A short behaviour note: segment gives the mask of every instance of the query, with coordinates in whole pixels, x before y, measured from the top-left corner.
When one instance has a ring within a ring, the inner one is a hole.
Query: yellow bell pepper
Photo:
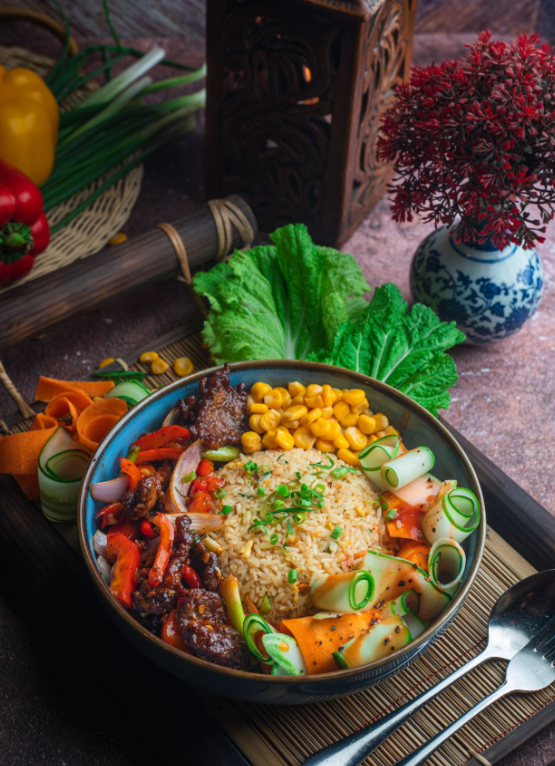
[[[42,79],[33,71],[23,68],[16,68],[8,71],[0,64],[0,159],[10,163],[27,175],[35,185],[40,186],[46,181],[52,172],[58,135],[59,119],[59,109],[55,97]]]

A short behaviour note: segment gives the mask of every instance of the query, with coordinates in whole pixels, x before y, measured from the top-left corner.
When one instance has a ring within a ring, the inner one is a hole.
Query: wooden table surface
[[[550,226],[548,239],[539,250],[546,272],[546,293],[538,313],[523,331],[507,340],[485,348],[461,347],[453,351],[460,375],[446,419],[555,515],[555,482],[552,469],[551,431],[555,418],[555,300],[552,286],[555,267],[555,225]],[[30,632],[26,609],[6,588],[0,600],[0,656],[3,660],[0,692],[3,714],[0,726],[0,762],[6,766],[45,764],[125,766],[142,762],[141,750],[107,724],[102,714],[85,721],[73,714],[68,671],[46,672],[37,636]],[[30,400],[40,372],[68,379],[85,375],[104,357],[122,355],[167,332],[195,313],[195,305],[183,285],[176,281],[158,285],[122,301],[114,302],[3,353],[3,362],[25,397]],[[453,0],[419,0],[414,58],[417,64],[459,56],[480,29],[489,27],[502,37],[538,30],[551,42],[555,42],[555,0],[524,0],[518,4],[491,0],[473,0],[463,3]],[[165,150],[147,163],[141,195],[125,230],[130,237],[152,228],[157,222],[174,220],[203,202],[202,169],[202,124],[197,132]],[[204,0],[163,0],[146,4],[122,0],[111,0],[112,17],[122,37],[146,48],[155,42],[164,46],[170,56],[196,65],[203,60]],[[409,298],[408,271],[412,253],[430,228],[418,223],[399,226],[391,222],[386,200],[381,202],[343,249],[356,255],[371,286],[394,281]],[[555,756],[555,724],[500,762],[505,766],[546,766]],[[78,41],[106,36],[100,0],[66,2]],[[0,30],[0,44],[22,44],[39,52],[55,53],[57,47],[47,35],[19,22],[4,25]],[[48,5],[37,0],[19,0],[18,6],[50,13]],[[15,408],[3,391],[0,395],[0,413],[6,414]],[[106,686],[107,705],[115,687]]]

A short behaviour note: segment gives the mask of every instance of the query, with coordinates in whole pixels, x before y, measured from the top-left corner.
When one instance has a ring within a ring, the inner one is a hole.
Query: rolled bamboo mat
[[[482,565],[467,601],[455,619],[434,644],[413,663],[390,678],[362,692],[327,702],[301,706],[283,706],[255,705],[203,694],[201,698],[221,727],[254,766],[300,766],[309,755],[349,734],[423,692],[480,651],[485,645],[488,618],[493,605],[504,591],[536,570],[496,533],[489,529]],[[496,688],[503,680],[504,663],[496,662],[481,666],[429,704],[380,746],[366,762],[371,766],[392,766]],[[427,761],[428,766],[462,766],[555,699],[555,687],[537,693],[512,695],[496,703],[466,726]],[[196,331],[176,340],[152,344],[140,350],[155,350],[171,365],[165,375],[150,375],[144,380],[152,389],[176,379],[171,367],[175,358],[189,355],[198,371],[209,364],[208,354],[202,346],[200,332]],[[134,362],[129,367],[149,372],[149,366]],[[32,421],[21,421],[12,430],[24,430]],[[64,536],[70,541],[73,532],[69,529]]]

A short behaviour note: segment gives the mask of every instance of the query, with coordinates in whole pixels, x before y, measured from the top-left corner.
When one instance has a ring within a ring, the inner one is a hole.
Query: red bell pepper
[[[159,527],[160,531],[159,543],[158,548],[153,565],[149,572],[148,578],[150,584],[154,587],[158,586],[161,582],[172,551],[174,538],[174,529],[172,523],[165,514],[157,513],[152,522]]]
[[[192,498],[199,492],[212,494],[217,489],[222,487],[225,481],[214,474],[211,474],[207,476],[198,476],[193,481],[190,488],[189,494]]]
[[[117,518],[122,508],[122,504],[118,501],[110,504],[104,507],[96,514],[95,519],[101,519],[101,528],[104,529],[107,525],[117,523]]]
[[[204,492],[198,492],[195,496],[190,503],[188,507],[189,512],[194,513],[209,513],[212,508],[212,499],[210,495]]]
[[[109,536],[118,533],[122,534],[129,539],[133,540],[137,538],[139,534],[139,525],[135,522],[122,522],[111,526],[107,533]]]
[[[182,572],[183,579],[190,588],[202,588],[202,582],[198,574],[192,567],[188,565],[184,565]]]
[[[139,452],[135,462],[136,465],[165,460],[173,460],[175,461],[179,459],[184,450],[183,449],[169,448],[158,448],[156,449],[143,451]]]
[[[210,461],[204,458],[199,465],[196,472],[198,477],[204,477],[210,474],[214,473],[214,464]]]
[[[153,538],[157,536],[157,534],[154,530],[152,524],[148,521],[143,519],[140,524],[140,530],[144,537]]]
[[[188,429],[184,427],[175,425],[171,425],[162,428],[150,434],[141,437],[133,444],[143,450],[154,450],[178,439],[187,441],[190,437],[190,433]]]
[[[109,561],[115,561],[112,571],[110,590],[117,600],[126,608],[131,609],[133,605],[132,596],[137,584],[137,571],[140,567],[141,563],[140,551],[136,544],[121,533],[116,533],[108,536],[106,546]]]
[[[129,479],[129,490],[134,490],[136,487],[139,480],[143,477],[139,468],[132,461],[127,458],[120,457],[120,468],[121,472],[128,475]]]
[[[383,505],[388,507],[383,509],[390,537],[409,539],[417,541],[423,540],[424,536],[421,529],[421,519],[424,514],[420,509],[412,506],[390,492],[385,492],[382,496]],[[392,518],[388,518],[391,513]]]
[[[50,240],[50,229],[43,211],[43,201],[42,194],[26,175],[11,165],[0,160],[0,284],[20,278],[31,270],[36,256],[45,250]]]

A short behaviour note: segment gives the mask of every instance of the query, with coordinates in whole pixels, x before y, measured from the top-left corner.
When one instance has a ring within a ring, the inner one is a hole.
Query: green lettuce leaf
[[[398,288],[391,283],[375,289],[373,298],[364,311],[353,320],[344,322],[339,328],[331,351],[323,349],[310,355],[310,359],[354,370],[383,381],[405,393],[437,416],[439,408],[447,408],[451,400],[447,389],[455,384],[458,378],[455,362],[444,352],[449,348],[464,341],[465,335],[457,329],[454,322],[442,322],[433,310],[421,304],[416,304],[410,312]]]
[[[208,272],[197,272],[193,282],[195,291],[209,300],[210,309],[202,336],[217,363],[276,358],[306,359],[310,353],[332,346],[339,328],[345,321],[357,319],[368,303],[361,299],[362,294],[370,289],[354,257],[329,248],[315,246],[305,226],[298,224],[283,227],[270,235],[274,245],[264,245],[245,251],[236,251],[228,262],[219,264]]]

